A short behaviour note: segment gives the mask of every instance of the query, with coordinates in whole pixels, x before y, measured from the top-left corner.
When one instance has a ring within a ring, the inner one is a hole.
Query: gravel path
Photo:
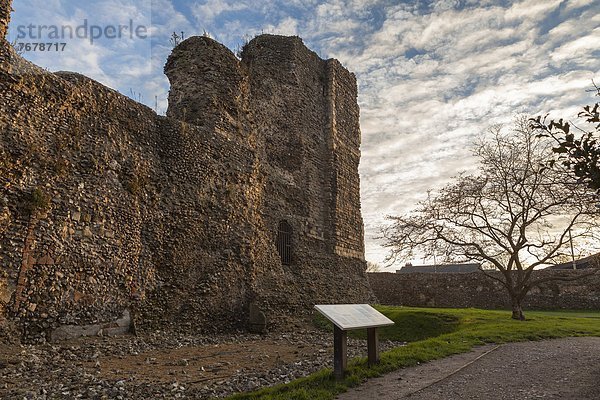
[[[600,337],[585,337],[521,343],[512,343],[499,346],[490,345],[478,348],[471,352],[435,361],[412,368],[407,368],[370,381],[361,386],[338,397],[339,400],[351,400],[376,399],[380,400],[403,399],[419,400],[486,399],[502,400],[553,399],[594,400],[600,399],[600,391],[597,386],[600,381]]]

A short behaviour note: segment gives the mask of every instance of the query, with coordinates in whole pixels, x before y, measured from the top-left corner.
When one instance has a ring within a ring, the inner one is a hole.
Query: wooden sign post
[[[393,325],[395,323],[367,304],[340,304],[338,305],[314,305],[316,309],[334,324],[334,374],[337,379],[342,379],[347,365],[347,330],[367,328],[368,360],[369,366],[379,362],[378,338],[377,327]]]

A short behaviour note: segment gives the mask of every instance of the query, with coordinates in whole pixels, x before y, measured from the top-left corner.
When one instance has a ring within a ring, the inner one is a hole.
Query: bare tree
[[[170,42],[173,48],[178,46],[183,40],[185,40],[184,32],[183,31],[178,34],[175,32],[174,31],[170,38]]]
[[[416,253],[437,256],[453,262],[478,261],[499,271],[495,274],[481,268],[486,275],[501,282],[509,294],[512,306],[512,318],[523,320],[522,301],[532,287],[546,281],[564,279],[555,276],[533,277],[534,268],[550,264],[569,251],[571,239],[576,246],[587,239],[597,238],[597,199],[592,192],[576,182],[565,168],[547,168],[547,159],[553,155],[549,141],[539,140],[525,118],[517,120],[513,129],[508,131],[499,127],[492,128],[487,136],[480,139],[474,146],[474,153],[480,161],[480,172],[475,175],[459,175],[454,183],[448,185],[435,194],[429,193],[428,198],[408,215],[388,217],[393,223],[382,229],[386,245],[390,250],[389,261],[412,256]]]
[[[368,261],[367,260],[367,265],[366,272],[370,273],[373,272],[382,272],[382,266],[379,264],[374,262]]]

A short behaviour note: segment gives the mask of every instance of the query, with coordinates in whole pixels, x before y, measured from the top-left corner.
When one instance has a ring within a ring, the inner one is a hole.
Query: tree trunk
[[[524,321],[525,319],[520,302],[520,300],[516,298],[512,298],[511,300],[512,304],[512,319]]]

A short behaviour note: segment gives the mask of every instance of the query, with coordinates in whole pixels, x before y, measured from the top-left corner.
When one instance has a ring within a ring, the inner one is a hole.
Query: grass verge
[[[475,346],[487,343],[500,343],[537,340],[575,336],[600,336],[599,313],[549,312],[528,312],[526,321],[517,321],[510,319],[510,312],[472,309],[423,309],[403,307],[377,306],[378,310],[396,322],[395,326],[381,332],[381,339],[405,340],[412,342],[405,346],[393,349],[381,354],[381,364],[368,368],[365,358],[350,360],[345,380],[336,381],[333,377],[331,369],[325,369],[309,376],[287,384],[264,389],[259,391],[234,395],[229,399],[236,400],[318,400],[333,399],[335,395],[358,385],[368,379],[402,368],[468,351]],[[330,329],[325,321],[317,319],[316,324],[324,329]],[[361,333],[351,333],[360,337]]]

